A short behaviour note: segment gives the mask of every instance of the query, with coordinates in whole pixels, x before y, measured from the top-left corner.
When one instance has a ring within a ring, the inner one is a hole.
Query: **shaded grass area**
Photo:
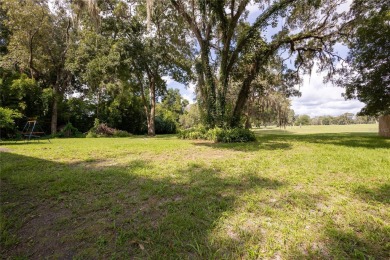
[[[389,205],[390,183],[390,141],[371,134],[348,134],[278,135],[272,134],[258,134],[258,142],[243,144],[218,144],[178,140],[172,136],[150,139],[140,137],[121,139],[56,139],[49,143],[12,144],[4,146],[7,150],[1,153],[1,253],[4,258],[16,258],[41,259],[46,257],[59,258],[150,258],[155,259],[186,258],[207,259],[219,258],[272,259],[362,259],[366,258],[385,259],[390,258],[390,216]]]
[[[255,132],[263,134],[289,134],[287,135],[296,134],[313,134],[336,133],[349,133],[353,132],[358,133],[378,133],[379,129],[378,128],[378,124],[356,124],[352,125],[318,125],[290,126],[286,126],[286,128],[280,128],[276,126],[272,126],[264,127],[253,129]]]

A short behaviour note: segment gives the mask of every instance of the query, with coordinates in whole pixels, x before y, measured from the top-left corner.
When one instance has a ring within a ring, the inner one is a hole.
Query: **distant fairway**
[[[266,128],[262,127],[253,129],[256,133],[261,134],[309,134],[332,133],[378,133],[378,124],[355,124],[351,125],[320,125],[296,126],[287,126],[285,129],[274,126],[270,126]]]
[[[377,125],[350,125],[346,126],[304,126],[280,130],[276,128],[256,130],[257,142],[231,144],[202,141],[181,140],[172,135],[149,138],[138,136],[129,138],[67,139],[26,143],[5,143],[0,147],[1,183],[1,254],[4,258],[27,259],[59,258],[64,259],[298,259],[390,259],[390,140],[377,136]]]

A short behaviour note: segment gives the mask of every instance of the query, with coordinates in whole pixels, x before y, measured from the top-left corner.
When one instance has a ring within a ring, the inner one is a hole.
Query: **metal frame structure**
[[[41,138],[41,136],[45,136],[46,134],[37,122],[37,120],[29,120],[31,121],[27,121],[21,133],[25,140],[29,141],[33,138],[37,138],[39,142],[39,138]],[[50,138],[46,139],[51,143]]]

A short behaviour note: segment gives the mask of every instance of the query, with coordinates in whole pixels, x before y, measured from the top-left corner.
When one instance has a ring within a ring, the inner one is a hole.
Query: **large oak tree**
[[[171,4],[184,19],[198,45],[199,57],[198,62],[194,64],[198,74],[197,83],[200,105],[205,109],[206,122],[209,127],[219,126],[226,127],[235,127],[241,124],[241,116],[250,92],[251,85],[256,76],[263,71],[272,59],[283,51],[289,56],[295,59],[295,69],[303,71],[310,69],[316,60],[321,64],[320,69],[333,69],[333,63],[338,57],[333,52],[333,46],[340,36],[339,32],[343,29],[343,15],[337,12],[338,7],[344,1],[319,0],[315,1],[307,0],[278,0],[270,1],[226,0],[222,1],[204,0],[192,1],[170,0]],[[244,68],[245,72],[241,78],[238,94],[232,104],[227,104],[227,97],[231,87],[231,82],[237,72]],[[250,23],[248,19],[248,10],[250,4],[257,10],[251,14],[256,16]],[[274,32],[270,38],[266,36],[267,32]]]

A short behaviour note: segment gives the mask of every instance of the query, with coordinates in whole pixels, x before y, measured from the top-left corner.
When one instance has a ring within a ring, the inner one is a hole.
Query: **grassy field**
[[[390,140],[378,137],[376,125],[354,125],[350,126],[317,126],[289,128],[285,130],[274,129],[256,129],[257,142],[242,144],[218,144],[202,141],[179,140],[174,136],[84,139],[54,139],[51,144],[46,141],[27,143],[1,143],[1,254],[3,258],[36,259],[50,258],[73,259],[120,259],[124,258],[181,259],[390,259]]]

